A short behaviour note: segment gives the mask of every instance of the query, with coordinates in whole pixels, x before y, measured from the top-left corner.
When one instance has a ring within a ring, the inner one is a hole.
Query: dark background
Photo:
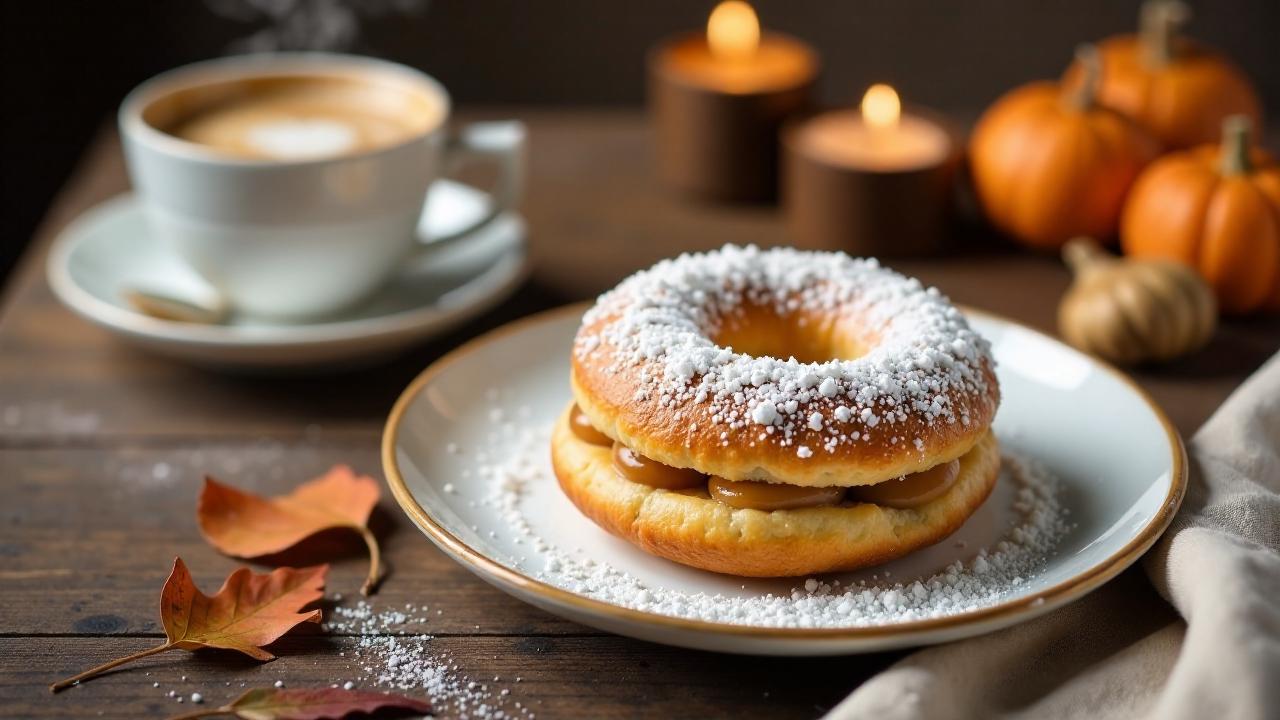
[[[373,54],[418,66],[445,82],[460,104],[642,105],[645,52],[659,37],[702,26],[714,0],[268,0],[2,0],[0,14],[4,108],[0,173],[3,215],[0,219],[0,282],[4,277],[86,144],[105,126],[123,95],[141,80],[175,65],[246,49],[308,46]],[[1077,43],[1134,28],[1138,0],[862,0],[754,0],[764,26],[799,36],[817,47],[825,63],[820,95],[825,102],[852,103],[871,81],[890,81],[912,102],[933,106],[969,121],[999,94],[1022,81],[1058,75]],[[1196,1],[1189,33],[1227,52],[1256,82],[1272,119],[1280,115],[1280,0]],[[270,7],[294,7],[289,21],[272,20]]]

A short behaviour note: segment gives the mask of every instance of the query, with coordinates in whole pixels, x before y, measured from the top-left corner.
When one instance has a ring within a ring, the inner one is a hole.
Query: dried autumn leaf
[[[380,551],[375,537],[367,526],[368,519],[380,496],[378,484],[372,477],[357,475],[347,466],[337,465],[322,476],[302,484],[288,495],[266,498],[234,488],[207,476],[197,508],[197,517],[202,534],[210,544],[226,554],[246,558],[254,558],[285,551],[319,532],[336,528],[347,528],[360,533],[370,552],[370,570],[361,590],[366,596],[374,589],[380,574]]]
[[[233,572],[214,596],[206,596],[196,587],[186,566],[180,558],[176,558],[173,569],[163,588],[161,596],[161,620],[168,639],[164,644],[109,662],[52,685],[51,689],[54,693],[125,663],[175,648],[189,650],[213,648],[234,650],[263,661],[272,660],[275,656],[261,648],[303,622],[320,622],[321,610],[304,611],[304,607],[322,598],[327,565],[301,569],[279,568],[268,574],[255,574],[243,567]]]
[[[289,689],[259,688],[248,691],[230,704],[177,716],[170,720],[191,720],[228,714],[246,720],[340,720],[354,713],[371,713],[384,709],[399,709],[430,714],[431,706],[426,702],[397,695],[332,688],[310,689]]]
[[[273,654],[260,649],[302,622],[321,622],[321,610],[305,611],[301,609],[322,598],[328,565],[299,569],[279,568],[266,575],[258,575],[243,567],[233,572],[214,596],[205,596],[195,585],[184,563],[178,558],[162,593],[161,617],[169,645],[189,650],[207,647],[235,650],[264,661],[275,659]]]

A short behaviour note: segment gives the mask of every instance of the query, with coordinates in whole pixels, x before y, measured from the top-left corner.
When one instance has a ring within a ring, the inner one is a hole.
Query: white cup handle
[[[526,126],[520,121],[473,122],[452,132],[444,149],[444,174],[452,173],[463,165],[474,162],[489,162],[497,165],[498,175],[490,194],[490,206],[488,212],[465,228],[434,239],[418,247],[414,253],[415,260],[431,255],[471,235],[520,203],[523,191],[526,137]]]

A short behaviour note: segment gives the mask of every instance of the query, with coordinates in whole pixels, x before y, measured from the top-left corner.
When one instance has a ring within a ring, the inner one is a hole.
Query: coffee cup
[[[366,298],[404,267],[466,238],[520,201],[525,135],[519,122],[477,123],[450,130],[450,98],[444,87],[430,76],[405,66],[371,58],[323,53],[281,53],[231,57],[180,67],[145,82],[125,98],[118,115],[129,174],[144,207],[150,229],[239,311],[267,317],[296,318],[328,314]],[[471,161],[493,162],[497,170],[489,212],[458,232],[423,243],[417,230],[429,185],[459,164]]]

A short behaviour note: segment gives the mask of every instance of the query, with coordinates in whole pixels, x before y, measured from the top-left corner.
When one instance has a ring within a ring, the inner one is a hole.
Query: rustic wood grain
[[[823,713],[855,686],[859,679],[885,664],[889,655],[830,659],[751,658],[680,650],[618,637],[529,637],[438,637],[427,643],[431,655],[458,663],[457,673],[488,685],[509,713],[519,701],[540,718],[729,717],[809,718]],[[279,659],[263,664],[225,652],[171,652],[153,656],[51,697],[47,683],[104,661],[157,644],[157,638],[134,637],[0,638],[0,708],[19,710],[23,718],[161,718],[190,709],[190,701],[180,704],[166,695],[172,689],[186,696],[200,691],[207,705],[224,703],[250,687],[264,687],[282,679],[288,687],[326,686],[360,678],[351,661],[355,642],[352,638],[294,637],[271,646]]]
[[[170,689],[199,690],[218,703],[250,684],[326,685],[352,676],[340,649],[352,647],[350,637],[307,637],[284,642],[280,660],[263,666],[217,653],[163,655],[53,698],[45,688],[52,679],[155,642],[157,593],[176,554],[188,561],[202,587],[211,591],[236,563],[207,547],[198,535],[192,511],[203,473],[265,493],[280,492],[340,461],[379,477],[378,442],[386,413],[403,387],[429,362],[460,342],[518,316],[599,293],[636,269],[679,251],[712,248],[727,242],[773,245],[787,241],[777,211],[767,207],[731,208],[688,203],[664,193],[651,175],[649,134],[640,115],[629,112],[471,112],[476,119],[518,115],[530,122],[532,147],[527,212],[534,265],[531,281],[505,305],[466,326],[378,367],[326,377],[228,377],[146,355],[72,315],[58,304],[43,279],[43,254],[51,238],[77,213],[126,189],[117,140],[109,132],[96,144],[53,207],[26,259],[0,298],[0,464],[5,500],[0,506],[0,709],[16,717],[160,717],[186,708],[163,696]],[[510,698],[530,704],[541,717],[815,716],[898,655],[802,660],[743,658],[678,650],[605,635],[538,611],[493,589],[442,555],[385,498],[374,518],[392,573],[376,599],[380,607],[427,604],[432,616],[419,630],[436,636],[431,645],[473,677],[523,676]],[[1053,332],[1056,301],[1069,279],[1056,258],[1016,251],[978,226],[959,231],[963,251],[944,258],[890,263],[966,303]],[[1186,435],[1193,431],[1243,378],[1280,347],[1280,320],[1230,318],[1207,350],[1173,364],[1135,373]],[[304,563],[337,553],[329,588],[352,597],[366,566],[359,541],[336,534],[324,537],[319,552],[288,559]]]
[[[159,592],[176,556],[182,556],[205,592],[213,592],[240,561],[222,556],[202,541],[193,512],[204,474],[265,495],[281,494],[341,461],[378,477],[376,449],[370,444],[264,440],[251,443],[207,444],[171,449],[80,449],[0,451],[0,474],[11,497],[22,498],[0,509],[0,557],[0,635],[155,632]],[[489,586],[430,546],[389,497],[384,497],[371,522],[381,542],[389,574],[376,598],[379,606],[428,605],[432,608],[431,634],[582,634],[585,628],[532,608]],[[368,564],[363,544],[354,533],[334,532],[318,537],[310,549],[283,556],[290,565],[310,564],[334,560],[328,588],[355,600]]]

